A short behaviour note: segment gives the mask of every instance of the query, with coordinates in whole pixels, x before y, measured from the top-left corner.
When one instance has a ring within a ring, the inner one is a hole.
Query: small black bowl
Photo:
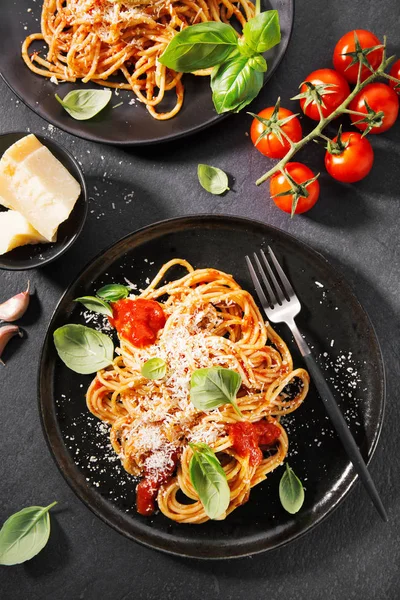
[[[82,230],[87,214],[88,207],[86,186],[83,174],[77,162],[69,152],[59,144],[44,136],[35,134],[39,141],[50,150],[53,154],[79,183],[81,187],[81,193],[68,219],[61,224],[58,230],[57,241],[53,243],[22,246],[0,256],[0,269],[13,270],[25,270],[40,267],[54,260],[63,254],[75,241]],[[14,143],[27,135],[27,132],[13,132],[0,135],[0,157]],[[7,210],[0,206],[0,211]]]

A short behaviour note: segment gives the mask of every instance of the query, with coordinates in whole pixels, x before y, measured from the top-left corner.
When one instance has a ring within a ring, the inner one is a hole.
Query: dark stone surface
[[[0,570],[0,598],[5,599],[141,599],[232,598],[307,600],[353,598],[366,600],[397,599],[399,593],[400,529],[398,437],[397,423],[400,419],[397,384],[399,376],[399,220],[398,177],[400,125],[372,140],[377,155],[373,172],[365,181],[353,186],[338,185],[321,175],[322,194],[319,203],[310,214],[291,220],[273,207],[265,187],[256,188],[253,181],[267,168],[267,160],[252,150],[247,136],[249,118],[245,113],[234,117],[201,134],[173,144],[144,150],[124,151],[79,140],[52,128],[22,105],[1,82],[0,132],[25,129],[48,134],[71,150],[84,168],[91,197],[89,215],[83,234],[71,250],[56,263],[29,273],[35,293],[30,310],[21,322],[26,339],[13,341],[4,356],[7,366],[0,371],[1,401],[0,521],[24,506],[34,504],[45,505],[57,498],[59,506],[52,519],[53,531],[47,547],[35,559],[23,565]],[[97,252],[136,228],[169,216],[212,212],[251,216],[283,228],[322,252],[343,272],[370,314],[382,346],[387,372],[387,410],[380,443],[370,469],[387,507],[391,521],[385,525],[380,520],[359,483],[343,505],[321,525],[300,540],[276,551],[248,559],[216,563],[209,563],[166,556],[132,543],[107,527],[78,501],[52,462],[41,431],[36,396],[36,378],[40,348],[51,313],[65,287]],[[400,52],[398,30],[400,7],[398,0],[383,0],[378,3],[310,0],[298,0],[293,40],[280,68],[251,109],[272,104],[279,93],[285,105],[299,83],[314,67],[329,66],[334,43],[343,33],[352,28],[372,28],[378,36],[389,35],[390,50]],[[221,198],[208,195],[197,183],[196,168],[200,161],[221,167],[234,177],[232,192]],[[24,288],[28,274],[3,271],[0,275],[0,294],[2,300]],[[323,168],[323,152],[313,145],[300,156],[317,171]]]

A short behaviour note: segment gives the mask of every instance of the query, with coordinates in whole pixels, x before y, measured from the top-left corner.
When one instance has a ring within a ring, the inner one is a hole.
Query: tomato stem
[[[381,72],[381,76],[387,78],[387,79],[395,82],[400,85],[400,79],[398,79],[394,77],[387,73],[383,72],[382,74]]]
[[[345,114],[353,114],[353,115],[365,117],[366,113],[363,113],[359,111],[356,111],[348,109],[344,109],[342,112]]]
[[[320,138],[325,140],[325,141],[329,143],[330,142],[332,142],[332,140],[328,137],[321,133],[319,135]]]
[[[384,77],[396,81],[400,81],[386,73],[385,70],[394,57],[386,58],[386,37],[384,37],[383,54],[382,60],[378,68],[369,75],[364,81],[360,81],[361,73],[361,61],[359,68],[359,79],[353,90],[349,95],[336,110],[326,117],[323,117],[320,110],[321,118],[317,126],[306,136],[297,142],[292,142],[290,148],[284,157],[271,169],[265,173],[256,181],[256,185],[260,185],[278,172],[285,172],[285,167],[295,154],[311,141],[319,137],[323,137],[322,132],[328,124],[339,116],[345,113],[359,115],[365,118],[365,113],[361,113],[349,110],[347,107],[362,89],[380,77]]]

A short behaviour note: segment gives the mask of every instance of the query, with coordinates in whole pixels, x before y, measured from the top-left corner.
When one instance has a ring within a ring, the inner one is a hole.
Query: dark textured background
[[[372,140],[376,155],[374,170],[365,181],[353,186],[337,185],[321,174],[322,195],[318,204],[308,215],[291,220],[272,205],[266,187],[256,188],[253,181],[268,167],[265,159],[251,148],[247,133],[250,120],[246,114],[237,115],[201,134],[173,144],[142,150],[123,151],[86,142],[50,127],[21,104],[1,82],[0,131],[23,130],[47,134],[70,149],[83,166],[90,194],[89,216],[81,238],[68,253],[53,265],[28,273],[35,290],[30,309],[21,323],[27,339],[14,341],[5,355],[7,366],[1,370],[0,416],[0,521],[21,507],[32,504],[45,505],[57,498],[59,506],[52,516],[53,530],[48,546],[36,558],[22,566],[0,568],[0,598],[5,599],[146,599],[227,598],[308,600],[352,598],[366,600],[397,599],[400,591],[400,507],[398,433],[400,406],[398,394],[399,364],[399,209],[398,186],[400,122],[389,132]],[[36,378],[40,348],[49,319],[63,290],[95,254],[130,231],[160,219],[185,214],[216,212],[254,217],[285,229],[324,253],[343,272],[372,318],[382,346],[388,379],[387,410],[380,442],[370,469],[387,507],[391,522],[382,524],[359,483],[336,513],[305,537],[279,550],[247,559],[208,563],[165,556],[129,541],[106,526],[79,502],[60,475],[48,452],[41,430],[36,397]],[[355,27],[373,29],[378,36],[389,35],[390,50],[400,52],[399,32],[400,1],[384,0],[378,3],[358,1],[298,0],[293,38],[280,68],[252,107],[253,111],[273,103],[278,94],[286,105],[301,80],[313,69],[329,65],[334,42],[346,31]],[[222,198],[209,195],[197,184],[196,169],[200,161],[221,167],[234,177],[232,191]],[[0,273],[0,296],[2,300],[24,288],[27,273]],[[301,155],[315,170],[323,169],[322,151],[313,145]]]

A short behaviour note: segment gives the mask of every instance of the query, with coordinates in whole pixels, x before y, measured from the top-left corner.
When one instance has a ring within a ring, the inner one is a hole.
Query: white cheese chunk
[[[55,241],[59,225],[68,218],[81,192],[80,185],[46,147],[41,144],[34,135],[29,135],[14,144],[5,152],[0,161],[0,203],[7,207],[20,212],[37,231],[49,241]]]
[[[34,244],[47,242],[47,240],[36,231],[25,218],[23,215],[15,211],[10,210],[8,211],[0,212],[0,255],[1,255],[17,247],[29,244]]]

